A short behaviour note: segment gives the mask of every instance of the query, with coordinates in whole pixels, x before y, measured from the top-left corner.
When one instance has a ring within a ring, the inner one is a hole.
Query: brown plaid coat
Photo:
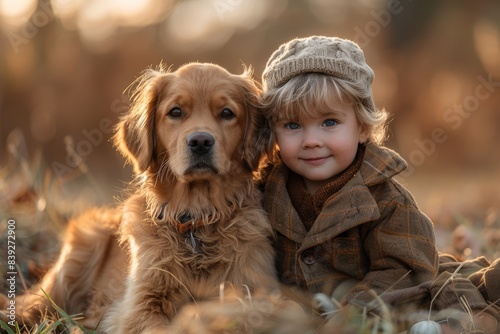
[[[310,230],[306,231],[290,200],[286,186],[289,169],[283,164],[274,165],[265,178],[263,204],[277,233],[274,244],[277,255],[276,265],[280,279],[285,284],[295,286],[312,293],[323,292],[329,295],[344,281],[351,279],[357,283],[343,299],[372,299],[367,292],[369,288],[380,294],[394,286],[400,288],[412,287],[435,278],[438,267],[438,254],[436,249],[432,222],[419,210],[411,194],[393,178],[407,167],[406,162],[392,150],[372,144],[367,144],[363,162],[358,172],[342,189],[333,195],[324,203],[321,211]]]

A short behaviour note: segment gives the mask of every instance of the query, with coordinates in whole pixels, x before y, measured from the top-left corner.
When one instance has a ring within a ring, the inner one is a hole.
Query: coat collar
[[[335,237],[354,227],[379,218],[380,214],[379,208],[368,187],[381,183],[402,172],[407,166],[406,162],[396,153],[390,149],[369,143],[366,147],[363,163],[358,173],[339,191],[328,199],[314,224],[309,232],[305,229],[298,214],[292,205],[286,186],[286,181],[288,177],[288,168],[282,164],[276,165],[269,174],[266,185],[265,190],[270,196],[264,196],[268,200],[264,202],[265,210],[270,213],[270,219],[275,230],[301,245],[299,251],[315,246]]]
[[[406,162],[399,154],[392,150],[369,142],[366,146],[363,164],[360,169],[360,174],[362,175],[364,182],[368,186],[370,186],[381,183],[397,175],[405,170],[408,166]]]

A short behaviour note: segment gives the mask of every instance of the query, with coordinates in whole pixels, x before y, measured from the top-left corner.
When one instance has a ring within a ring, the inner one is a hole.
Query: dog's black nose
[[[201,154],[209,152],[213,145],[214,145],[215,141],[214,137],[208,133],[204,132],[195,132],[188,135],[187,139],[187,143],[191,150],[193,152]]]

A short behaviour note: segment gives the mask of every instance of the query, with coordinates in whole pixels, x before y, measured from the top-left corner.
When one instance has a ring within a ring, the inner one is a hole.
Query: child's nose
[[[318,147],[322,146],[322,141],[320,137],[317,133],[318,132],[311,129],[306,129],[304,132],[303,143],[303,147],[305,148],[309,148]]]

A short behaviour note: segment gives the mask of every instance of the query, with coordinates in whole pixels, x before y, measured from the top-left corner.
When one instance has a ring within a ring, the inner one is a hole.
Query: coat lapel
[[[345,186],[343,189],[331,197],[326,203],[311,229],[303,239],[299,252],[306,249],[316,246],[334,238],[346,231],[354,227],[370,221],[377,220],[380,216],[380,212],[376,202],[369,190],[364,184],[361,174],[357,173]]]

